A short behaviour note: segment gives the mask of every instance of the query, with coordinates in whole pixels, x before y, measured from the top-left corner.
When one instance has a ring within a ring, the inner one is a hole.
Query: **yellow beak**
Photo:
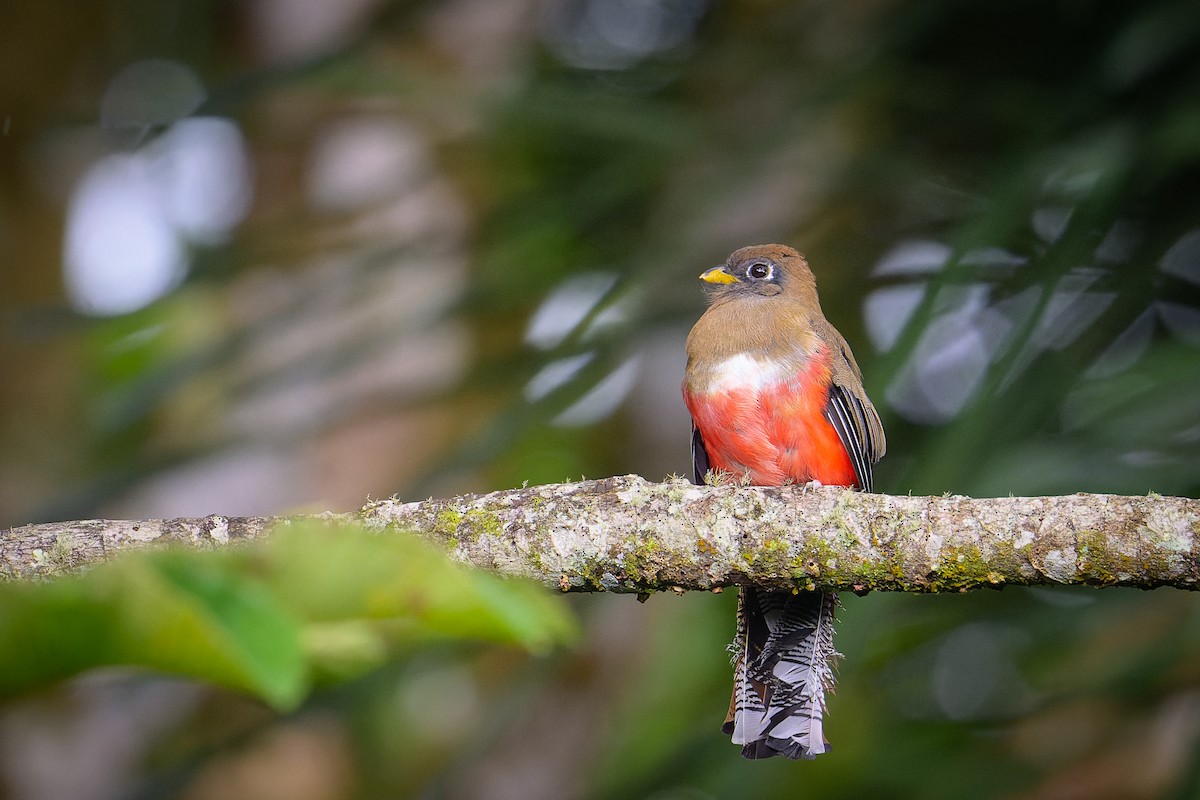
[[[700,280],[711,283],[718,284],[733,284],[739,280],[727,270],[725,266],[718,266],[707,270],[699,276]]]

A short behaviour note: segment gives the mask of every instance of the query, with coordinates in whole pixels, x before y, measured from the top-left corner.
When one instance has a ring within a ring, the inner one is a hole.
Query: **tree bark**
[[[74,571],[128,549],[164,543],[216,547],[265,536],[277,525],[308,518],[359,524],[376,531],[410,530],[441,545],[461,562],[507,574],[526,576],[565,591],[648,592],[666,590],[713,590],[732,585],[755,585],[770,589],[877,590],[931,592],[1017,585],[1081,584],[1196,589],[1200,574],[1200,500],[1157,496],[1135,497],[1084,494],[1026,498],[911,497],[861,493],[838,488],[695,486],[677,478],[660,484],[628,476],[415,502],[374,501],[359,512],[308,517],[224,517],[131,521],[96,520],[32,525],[0,531],[0,573],[11,578],[32,578]]]

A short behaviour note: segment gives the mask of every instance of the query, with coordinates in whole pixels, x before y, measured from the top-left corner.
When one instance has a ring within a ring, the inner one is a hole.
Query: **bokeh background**
[[[977,495],[1200,492],[1200,5],[1193,1],[785,0],[226,0],[8,1],[0,15],[0,526],[96,516],[141,517],[356,509],[369,495],[417,498],[630,472],[656,479],[688,469],[688,422],[678,393],[684,336],[703,306],[696,275],[742,244],[781,240],[808,253],[827,314],[853,345],[889,435],[878,491]],[[430,646],[280,715],[239,694],[145,673],[95,674],[0,705],[0,792],[11,798],[760,798],[1200,798],[1200,608],[1189,592],[1010,589],[966,595],[845,597],[838,646],[846,654],[827,726],[834,753],[811,763],[743,762],[718,729],[727,700],[733,595],[570,597],[585,632],[578,646],[539,657],[497,646]]]

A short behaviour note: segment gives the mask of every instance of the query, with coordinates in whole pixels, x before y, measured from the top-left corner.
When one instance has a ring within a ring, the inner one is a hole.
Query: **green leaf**
[[[452,563],[445,554],[406,533],[367,533],[357,526],[287,525],[275,535],[249,545],[218,552],[172,550],[123,555],[80,576],[34,584],[0,583],[0,695],[24,691],[101,666],[130,665],[189,677],[253,693],[279,710],[301,703],[315,676],[332,680],[353,678],[397,655],[434,642],[458,640],[512,643],[538,653],[573,638],[575,625],[563,602],[545,589],[525,581],[506,580]]]
[[[424,640],[449,638],[474,639],[515,644],[537,652],[571,640],[575,633],[575,623],[561,600],[540,586],[524,580],[505,579],[451,562],[444,553],[411,535],[305,525],[278,531],[276,571],[267,579],[286,604],[310,621],[322,623],[350,620],[377,621],[393,646],[414,646]],[[362,642],[361,631],[354,635]]]
[[[149,569],[135,571],[126,591],[119,592],[117,642],[121,652],[132,657],[137,664],[168,672],[183,674],[254,692],[277,708],[292,708],[302,699],[308,683],[299,622],[236,558],[198,557],[206,555],[171,551],[149,561]]]
[[[127,556],[80,576],[38,584],[0,584],[0,692],[10,693],[35,687],[99,666],[124,665],[139,666],[196,678],[255,693],[277,707],[293,707],[302,696],[306,681],[298,622],[263,587],[231,567],[232,560],[209,553],[162,552]]]

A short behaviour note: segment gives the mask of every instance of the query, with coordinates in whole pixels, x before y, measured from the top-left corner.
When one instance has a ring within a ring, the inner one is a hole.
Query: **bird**
[[[860,369],[844,337],[825,318],[820,307],[814,275],[805,256],[787,245],[767,244],[739,248],[722,264],[701,273],[709,304],[686,338],[687,365],[681,391],[692,421],[693,482],[700,484],[726,479],[757,486],[821,485],[873,490],[873,467],[887,448],[880,416],[865,393]],[[739,592],[737,630],[732,646],[735,686],[723,730],[750,760],[780,755],[793,759],[811,759],[830,750],[824,735],[825,693],[834,687],[833,620],[838,595],[816,591],[768,591],[745,586]]]

